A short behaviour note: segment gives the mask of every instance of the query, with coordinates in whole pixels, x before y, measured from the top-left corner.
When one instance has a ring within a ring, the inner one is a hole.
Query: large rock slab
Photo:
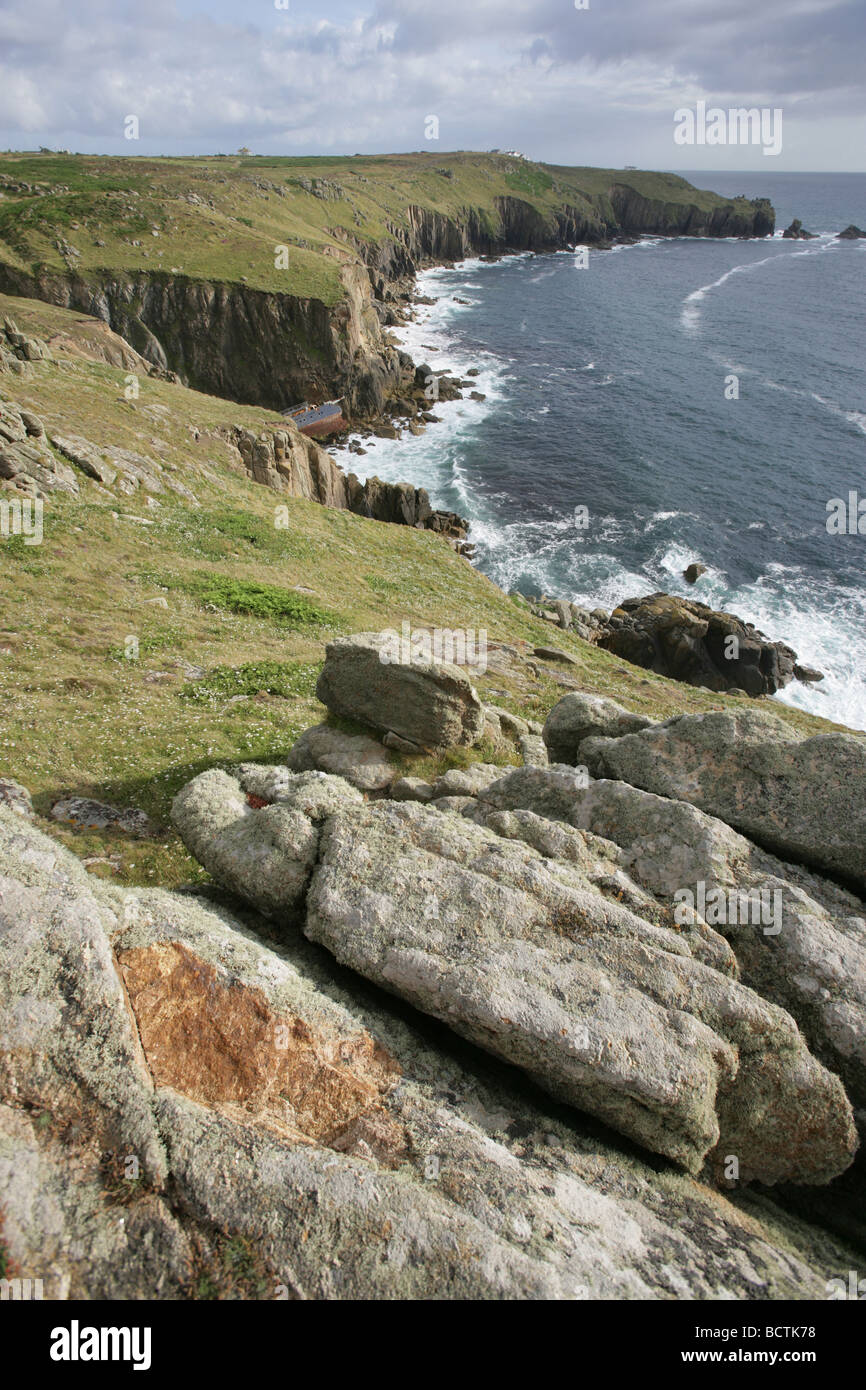
[[[419,747],[433,749],[475,744],[484,733],[484,709],[466,671],[449,663],[410,659],[404,663],[392,660],[395,643],[385,634],[363,633],[329,642],[316,689],[317,697],[335,714],[364,723],[383,734],[391,732]]]
[[[74,857],[11,810],[0,808],[0,1100],[59,1117],[71,1109],[93,1110],[93,1126],[138,1155],[142,1165],[158,1178],[164,1173],[164,1159],[150,1110],[152,1085],[125,1004],[106,935],[108,916],[93,894],[93,881]]]
[[[42,1278],[45,1298],[124,1298],[141,1296],[143,1285],[156,1292],[163,1279],[180,1278],[190,1255],[161,1194],[167,1174],[166,1156],[153,1112],[153,1086],[110,948],[107,931],[113,917],[93,895],[95,884],[72,855],[9,809],[0,806],[0,1210],[3,1214],[3,1239],[22,1277]],[[147,1205],[119,1221],[120,1210],[106,1199],[107,1187],[134,1189],[147,1186]],[[123,1181],[129,1170],[135,1173],[134,1188]]]
[[[581,787],[567,768],[513,772],[480,793],[475,819],[503,836],[523,839],[549,857],[576,864],[604,891],[610,887],[641,916],[652,916],[652,904],[640,895],[642,889],[679,915],[693,953],[729,974],[730,969],[715,944],[722,933],[735,952],[735,968],[745,983],[792,1014],[815,1055],[841,1077],[866,1123],[866,903],[834,883],[767,854],[722,821],[689,804],[642,791],[622,782],[601,779]],[[695,911],[686,928],[680,906],[688,902]],[[703,902],[706,921],[698,914]],[[708,935],[699,935],[702,921]]]
[[[624,781],[642,789],[689,802],[723,820],[780,857],[844,876],[862,887],[866,886],[866,739],[834,732],[803,738],[777,717],[754,710],[682,716],[620,738],[588,738],[580,747],[580,758],[595,776]]]
[[[695,902],[702,884],[706,919],[731,942],[744,982],[791,1013],[815,1054],[842,1078],[866,1126],[866,904],[840,887],[767,854],[719,820],[683,802],[670,801],[620,782],[594,781],[575,807],[571,821],[615,842],[624,851],[624,864],[632,878],[673,905],[688,894]],[[754,913],[758,894],[764,911]],[[712,898],[717,889],[725,899]]]
[[[228,1254],[233,1255],[231,1289],[211,1296],[269,1299],[814,1299],[825,1297],[827,1281],[851,1267],[850,1253],[835,1240],[762,1198],[740,1192],[734,1202],[657,1160],[652,1164],[515,1082],[480,1052],[434,1040],[380,993],[334,968],[327,954],[298,937],[275,947],[261,939],[268,925],[253,913],[239,916],[194,894],[117,888],[90,880],[75,859],[20,818],[0,809],[0,862],[12,915],[0,934],[4,967],[12,930],[15,987],[25,1006],[11,1017],[22,1043],[3,1052],[7,1089],[0,1098],[0,1193],[4,1242],[21,1277],[44,1280],[46,1298],[188,1299],[225,1282]],[[33,1079],[61,1076],[56,1111],[34,1105]],[[135,1177],[123,1167],[151,1149],[157,1162]],[[120,1038],[131,1039],[131,1052],[117,1053]]]
[[[553,1095],[602,1119],[629,1137],[697,1172],[709,1156],[736,1155],[742,1177],[824,1183],[848,1167],[857,1146],[851,1111],[841,1083],[810,1055],[790,1015],[695,958],[674,931],[650,922],[598,894],[576,868],[553,864],[523,843],[499,840],[491,831],[414,803],[383,802],[336,814],[326,823],[308,900],[305,934],[333,952],[339,961],[402,997],[489,1051],[521,1067]]]

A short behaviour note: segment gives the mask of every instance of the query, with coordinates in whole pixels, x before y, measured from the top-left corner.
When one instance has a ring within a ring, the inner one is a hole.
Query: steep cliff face
[[[588,205],[582,209],[567,203],[548,216],[524,199],[510,196],[494,197],[492,209],[468,207],[455,219],[416,205],[406,208],[406,226],[392,226],[388,228],[395,241],[395,254],[391,260],[376,256],[376,268],[393,276],[406,276],[423,264],[456,261],[473,254],[500,254],[510,251],[530,250],[537,251],[563,249],[582,240],[599,242],[618,231],[616,224]]]
[[[254,481],[275,491],[312,500],[326,506],[381,521],[431,530],[459,541],[465,538],[469,523],[455,513],[432,509],[427,491],[406,483],[386,483],[374,476],[362,483],[354,473],[345,474],[335,460],[312,440],[302,435],[290,421],[285,430],[265,430],[257,433],[249,429],[237,428],[226,433],[238,450],[246,470]]]
[[[485,206],[468,205],[451,215],[414,202],[374,240],[334,229],[347,250],[341,269],[342,296],[337,304],[249,286],[238,280],[218,281],[155,270],[28,271],[0,262],[0,289],[11,294],[34,297],[97,316],[130,343],[149,363],[176,372],[185,385],[239,402],[279,409],[302,399],[344,398],[349,416],[378,416],[405,388],[412,366],[387,340],[382,326],[396,321],[393,304],[407,301],[416,270],[429,264],[456,261],[473,254],[555,250],[578,244],[599,244],[621,235],[763,236],[773,232],[774,210],[766,200],[723,202],[705,210],[684,197],[675,202],[644,196],[625,183],[614,183],[604,192],[584,195],[575,189],[559,206],[538,206],[522,196],[496,195]]]
[[[630,186],[614,185],[610,189],[606,200],[618,232],[632,235],[646,234],[682,236],[741,237],[761,237],[773,234],[776,213],[767,199],[739,200],[706,211],[691,203],[665,201],[646,198]]]
[[[93,274],[88,276],[34,275],[0,264],[0,290],[87,313],[104,321],[150,363],[176,371],[185,385],[238,402],[280,409],[301,400],[345,396],[351,414],[378,413],[387,397],[397,392],[404,373],[398,352],[385,342],[368,272],[360,263],[342,268],[343,300],[332,309],[319,300],[259,291],[240,284],[221,284],[161,273]]]

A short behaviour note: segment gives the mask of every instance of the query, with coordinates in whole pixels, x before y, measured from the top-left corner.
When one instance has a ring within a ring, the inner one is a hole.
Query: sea
[[[866,535],[829,532],[834,499],[866,503],[866,241],[839,242],[835,235],[851,223],[866,228],[866,175],[764,173],[684,174],[692,183],[726,195],[769,196],[777,211],[776,235],[761,239],[646,238],[631,246],[470,261],[421,273],[417,292],[430,300],[396,336],[415,361],[462,376],[476,368],[475,388],[485,399],[433,404],[441,420],[416,437],[361,441],[369,453],[347,460],[358,474],[427,487],[433,504],[469,518],[477,565],[504,589],[563,598],[608,611],[625,598],[662,590],[731,611],[794,648],[801,662],[826,673],[821,684],[792,683],[775,698],[861,731],[866,729]],[[780,232],[796,217],[817,237],[807,242],[783,240]],[[697,586],[687,584],[682,571],[694,560],[708,566]]]

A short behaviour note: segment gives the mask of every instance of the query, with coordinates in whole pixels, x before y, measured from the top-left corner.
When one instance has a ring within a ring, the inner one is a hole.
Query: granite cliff
[[[298,175],[296,160],[135,161],[135,174],[118,190],[116,159],[0,160],[0,290],[95,315],[128,341],[149,362],[177,373],[185,385],[243,403],[278,409],[299,399],[343,396],[353,417],[375,417],[404,391],[412,366],[388,341],[386,327],[399,320],[418,268],[475,254],[498,255],[513,251],[554,251],[578,244],[597,246],[640,235],[765,236],[773,232],[774,212],[767,200],[725,200],[672,175],[548,166],[500,156],[460,153],[433,168],[429,154],[322,161],[327,178]],[[45,167],[62,183],[21,180]]]

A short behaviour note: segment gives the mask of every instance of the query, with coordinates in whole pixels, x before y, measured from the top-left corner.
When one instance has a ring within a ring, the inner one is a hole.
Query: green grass
[[[29,544],[23,535],[0,536],[0,558],[10,562],[22,573],[35,576],[44,576],[50,571],[50,561],[40,546]]]
[[[211,703],[237,696],[253,696],[262,693],[288,699],[298,696],[313,697],[320,667],[313,663],[261,661],[246,663],[240,667],[217,667],[202,678],[186,685],[180,692],[182,697],[200,703]]]
[[[505,181],[509,189],[528,195],[540,195],[548,192],[553,186],[553,177],[543,167],[531,164],[522,165],[514,172],[505,175]]]
[[[218,574],[201,573],[194,576],[186,585],[201,604],[295,628],[332,626],[335,614],[312,603],[305,597],[270,583],[240,579]]]
[[[278,557],[292,546],[294,539],[275,527],[273,517],[268,518],[249,511],[238,511],[222,508],[186,514],[181,521],[189,551],[217,560],[229,558],[239,547],[250,555],[263,559]]]
[[[150,158],[0,154],[0,189],[4,178],[43,186],[42,196],[10,192],[0,207],[0,260],[28,271],[36,263],[65,276],[67,266],[55,242],[62,236],[77,248],[76,273],[98,280],[109,272],[177,273],[210,281],[237,282],[243,275],[248,285],[334,305],[342,298],[341,263],[359,259],[347,246],[345,234],[374,245],[393,238],[395,228],[409,228],[409,206],[418,205],[453,219],[464,218],[470,208],[494,236],[501,226],[496,200],[510,196],[530,202],[553,226],[556,210],[567,203],[606,219],[611,209],[607,197],[614,183],[632,187],[643,196],[667,203],[690,203],[703,210],[729,202],[672,174],[546,165],[493,154],[433,151],[380,156]],[[300,187],[301,177],[340,185],[346,196],[329,202]],[[276,269],[273,248],[281,243],[290,246],[289,268]]]
[[[242,1235],[231,1235],[213,1228],[207,1233],[194,1236],[191,1274],[187,1296],[194,1300],[225,1301],[275,1299],[278,1290],[285,1287],[276,1272],[262,1255],[256,1245]]]

